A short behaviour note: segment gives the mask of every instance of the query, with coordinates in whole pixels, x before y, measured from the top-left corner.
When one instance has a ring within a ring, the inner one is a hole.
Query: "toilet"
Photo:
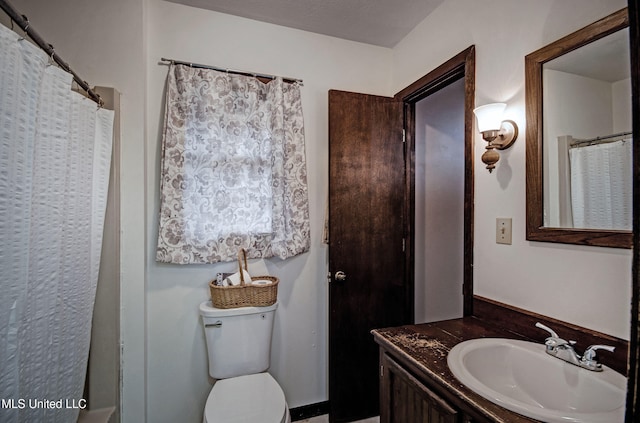
[[[274,318],[278,303],[265,307],[246,307],[227,309],[214,308],[209,300],[200,304],[200,313],[203,320],[208,353],[209,373],[216,381],[206,401],[203,423],[291,423],[290,413],[282,389],[277,382],[267,371],[270,364],[270,352]]]

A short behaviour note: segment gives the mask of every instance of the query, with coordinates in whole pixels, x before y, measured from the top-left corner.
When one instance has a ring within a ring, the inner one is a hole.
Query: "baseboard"
[[[329,410],[329,401],[325,401],[323,402],[317,403],[303,406],[290,409],[290,411],[292,422],[298,421],[322,415],[328,414]]]

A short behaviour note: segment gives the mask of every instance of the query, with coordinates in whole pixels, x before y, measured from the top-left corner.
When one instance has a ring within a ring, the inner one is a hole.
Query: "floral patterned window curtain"
[[[303,119],[299,83],[284,83],[280,77],[266,84],[252,76],[236,75],[212,70],[171,64],[167,84],[161,174],[161,198],[158,241],[156,261],[181,264],[208,263],[236,260],[238,248],[245,248],[250,258],[278,256],[283,259],[308,251],[310,245],[308,200]]]

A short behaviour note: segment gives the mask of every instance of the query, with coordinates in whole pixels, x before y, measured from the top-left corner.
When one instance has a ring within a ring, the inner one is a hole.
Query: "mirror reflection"
[[[632,230],[632,133],[631,88],[628,27],[544,63],[542,67],[543,156],[544,206],[543,227],[618,230]]]

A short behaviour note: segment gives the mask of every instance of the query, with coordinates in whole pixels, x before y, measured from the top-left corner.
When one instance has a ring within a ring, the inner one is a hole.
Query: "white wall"
[[[465,160],[464,113],[465,89],[463,78],[416,103],[415,107],[416,123],[415,170],[415,314],[415,322],[420,323],[447,320],[463,316],[464,237],[464,204]]]
[[[397,91],[470,45],[476,45],[476,105],[497,101],[509,103],[505,114],[520,126],[520,137],[510,150],[501,153],[501,159],[493,173],[489,175],[479,158],[485,146],[480,134],[476,132],[474,267],[474,290],[476,294],[627,339],[629,334],[631,279],[631,252],[627,250],[531,242],[525,240],[525,133],[524,56],[559,38],[626,6],[626,1],[568,0],[517,1],[495,0],[478,2],[473,0],[449,0],[442,5],[394,48],[394,70],[393,89]],[[497,217],[513,217],[513,245],[499,245],[495,243],[495,221]]]
[[[565,135],[571,135],[575,138],[591,138],[611,134],[613,130],[613,85],[609,82],[554,70],[544,70],[543,82],[544,86],[543,98],[545,98],[543,116],[545,130],[544,135],[546,141],[553,140],[558,136]]]
[[[327,400],[327,316],[326,247],[321,242],[328,178],[328,102],[328,89],[339,89],[378,94],[389,94],[391,77],[391,50],[380,48],[160,1],[150,1],[149,6],[148,81],[148,133],[147,260],[147,334],[148,422],[196,422],[201,419],[204,403],[210,389],[203,331],[198,314],[198,304],[208,299],[207,282],[219,271],[229,271],[235,264],[181,266],[159,264],[154,261],[159,195],[160,124],[163,110],[162,96],[168,66],[157,64],[162,57],[232,68],[294,77],[303,79],[302,95],[305,123],[312,245],[310,252],[288,260],[272,259],[249,264],[250,270],[266,266],[269,272],[280,277],[279,302],[274,333],[271,372],[283,387],[290,407],[295,407]]]
[[[622,132],[628,132],[632,131],[632,126],[631,93],[631,79],[629,78],[614,83],[612,84],[613,106],[613,132],[617,133]]]

